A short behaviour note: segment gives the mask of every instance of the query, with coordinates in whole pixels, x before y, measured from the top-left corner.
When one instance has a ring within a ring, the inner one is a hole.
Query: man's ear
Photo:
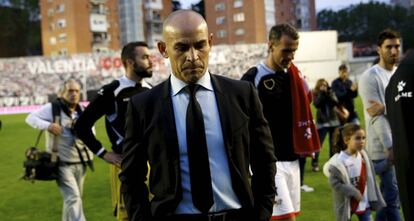
[[[127,60],[126,58],[126,63],[127,67],[130,67],[134,65],[134,61],[132,59],[128,58]]]
[[[213,33],[210,33],[210,35],[208,39],[209,46],[212,47],[212,44],[213,40],[212,42],[213,38]]]
[[[377,46],[376,51],[379,57],[381,56],[381,46]]]
[[[164,58],[168,58],[168,54],[166,49],[166,45],[165,42],[161,41],[160,40],[157,44],[158,49],[161,54]]]
[[[273,51],[272,46],[275,44],[271,41],[268,41],[268,51],[269,53]]]

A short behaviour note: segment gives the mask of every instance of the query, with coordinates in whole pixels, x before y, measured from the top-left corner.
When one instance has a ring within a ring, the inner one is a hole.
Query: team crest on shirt
[[[399,98],[412,98],[413,94],[412,96],[412,91],[404,91],[406,84],[406,82],[402,81],[400,81],[397,86],[397,89],[398,93],[396,97],[395,98],[395,102],[397,102],[401,99]]]
[[[266,89],[271,90],[273,90],[274,86],[275,88],[275,83],[274,79],[267,79],[263,81],[263,85],[264,85]]]
[[[104,92],[104,89],[103,88],[101,89],[96,93],[98,94],[102,96],[103,96]]]

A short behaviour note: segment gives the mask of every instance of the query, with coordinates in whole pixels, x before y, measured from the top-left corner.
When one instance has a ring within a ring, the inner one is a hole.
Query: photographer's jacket
[[[82,163],[81,159],[77,149],[75,146],[75,142],[82,155],[82,157],[85,161],[89,159],[92,161],[93,155],[83,142],[75,137],[73,129],[74,120],[75,122],[79,117],[82,111],[79,104],[76,109],[71,115],[62,109],[60,109],[60,124],[63,129],[62,134],[58,136],[57,141],[58,142],[57,146],[59,159],[61,162],[74,163]],[[48,103],[41,107],[40,109],[30,113],[26,119],[27,123],[34,128],[46,131],[47,137],[46,142],[46,146],[47,150],[51,152],[53,145],[53,141],[55,136],[47,131],[49,125],[53,122],[52,103]],[[88,159],[87,153],[90,157]]]

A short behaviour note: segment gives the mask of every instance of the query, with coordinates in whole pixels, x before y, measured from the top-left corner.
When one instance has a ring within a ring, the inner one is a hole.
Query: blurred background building
[[[111,50],[118,50],[120,46],[119,33],[118,5],[116,0],[79,0],[75,1],[55,0],[40,0],[41,25],[41,29],[43,53],[46,56],[50,56],[67,55],[80,53],[101,52],[107,52]]]
[[[78,0],[74,1],[56,0],[40,0],[41,28],[43,55],[48,56],[61,56],[82,53],[97,53],[121,50],[119,49],[128,42],[133,41],[146,41],[152,48],[157,41],[161,39],[162,27],[162,21],[172,10],[172,0]]]
[[[128,42],[137,40],[138,39],[145,39],[144,29],[142,28],[144,23],[144,14],[142,8],[142,4],[143,0],[119,0],[119,14],[120,32],[120,36],[121,44],[124,45]]]
[[[385,27],[389,27],[400,30],[405,39],[410,39],[413,34],[410,21],[414,18],[414,0],[353,0],[341,1],[319,0],[166,0],[78,0],[74,1],[56,0],[0,0],[0,57],[14,57],[40,55],[49,56],[62,56],[83,53],[106,53],[120,50],[127,42],[136,41],[146,41],[152,49],[161,38],[162,22],[168,14],[175,10],[183,8],[189,8],[198,12],[206,18],[210,30],[214,35],[214,44],[253,44],[266,42],[268,30],[274,25],[282,23],[289,23],[293,25],[300,31],[331,30],[338,30],[338,42],[355,42],[355,45],[368,42],[375,38],[377,33]],[[403,45],[413,46],[406,40]]]
[[[268,30],[274,25],[282,23],[289,23],[296,27],[301,31],[308,31],[317,29],[316,21],[315,0],[259,0],[255,1],[245,0],[236,0],[232,1],[220,0],[213,1],[209,0],[204,0],[206,19],[210,30],[215,36],[215,44],[232,44],[255,43],[266,43]]]
[[[142,27],[144,28],[145,38],[146,42],[148,43],[150,47],[156,47],[156,43],[162,39],[162,23],[165,18],[173,11],[173,5],[171,0],[145,0],[143,9],[144,13],[144,24]]]
[[[120,31],[121,46],[132,41],[146,41],[150,47],[155,47],[157,41],[161,40],[162,28],[162,22],[173,10],[173,5],[171,0],[119,0],[119,17],[121,33]]]
[[[162,21],[173,11],[174,0],[79,0],[75,1],[55,0],[40,0],[42,44],[44,56],[60,56],[81,53],[117,51],[128,42],[135,41],[146,41],[150,47],[155,47],[157,41],[161,40],[162,28]],[[315,0],[259,0],[255,1],[239,0],[230,1],[222,0],[205,0],[198,4],[203,4],[205,11],[201,12],[205,16],[211,32],[215,34],[215,44],[266,43],[267,32],[273,25],[286,22],[295,26],[300,30],[316,30]]]

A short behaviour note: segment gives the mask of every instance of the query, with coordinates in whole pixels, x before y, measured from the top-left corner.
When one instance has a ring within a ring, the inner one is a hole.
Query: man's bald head
[[[199,14],[191,10],[179,10],[170,14],[165,20],[163,24],[163,37],[166,41],[170,34],[174,34],[178,32],[193,32],[197,30],[204,31],[208,34],[207,24],[204,18]]]
[[[209,36],[207,24],[203,17],[199,14],[190,10],[179,10],[169,15],[164,22],[163,27],[163,41],[158,42],[157,46],[164,58],[168,58],[170,61],[172,72],[177,78],[188,84],[196,83],[206,72],[208,65],[209,54],[211,47],[212,39],[212,35]]]

